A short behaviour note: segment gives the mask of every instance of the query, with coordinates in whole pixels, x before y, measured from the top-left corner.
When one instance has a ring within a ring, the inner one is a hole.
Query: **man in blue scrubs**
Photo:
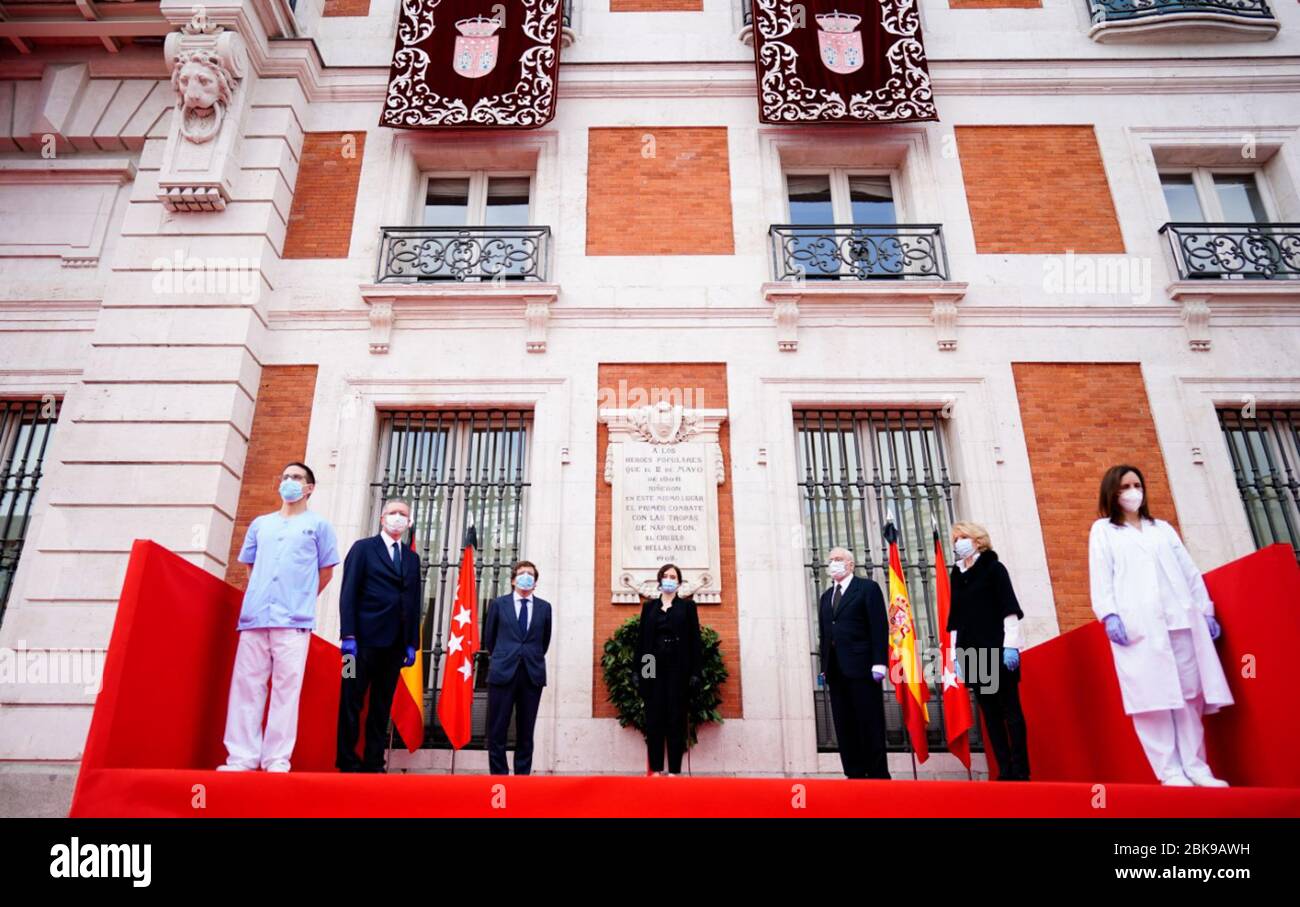
[[[314,474],[305,464],[294,462],[285,466],[278,486],[283,505],[278,511],[257,517],[250,523],[238,560],[252,567],[238,623],[239,639],[231,685],[224,742],[228,753],[227,762],[217,770],[288,772],[296,738],[300,693],[319,592],[328,584],[339,558],[335,531],[325,519],[306,508],[315,484]],[[267,679],[271,681],[270,706],[266,712]],[[261,725],[266,713],[265,734]]]

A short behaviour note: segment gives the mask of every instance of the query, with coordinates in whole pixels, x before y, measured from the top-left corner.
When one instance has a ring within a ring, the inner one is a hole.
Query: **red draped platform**
[[[1236,786],[1226,790],[1162,788],[1154,782],[1121,704],[1107,645],[1097,624],[1073,631],[1024,653],[1022,694],[1029,724],[1034,783],[744,778],[404,776],[344,775],[333,770],[340,658],[337,648],[317,637],[312,642],[301,705],[300,732],[290,775],[212,772],[225,759],[222,738],[241,592],[149,541],[133,548],[70,815],[75,817],[196,816],[634,816],[789,817],[912,816],[1071,817],[1300,816],[1300,738],[1292,715],[1292,653],[1300,643],[1300,571],[1288,547],[1273,546],[1206,575],[1225,631],[1219,648],[1238,704],[1207,720],[1211,765]]]

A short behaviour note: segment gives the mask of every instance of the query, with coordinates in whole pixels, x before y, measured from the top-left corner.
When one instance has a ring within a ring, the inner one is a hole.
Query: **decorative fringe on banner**
[[[751,0],[760,121],[764,123],[897,123],[938,119],[931,89],[916,0]]]
[[[529,129],[541,127],[554,117],[562,30],[562,0],[522,0],[493,7],[481,0],[402,0],[388,90],[380,120],[382,126],[413,129],[464,128]],[[493,8],[505,10],[499,17],[482,15]]]

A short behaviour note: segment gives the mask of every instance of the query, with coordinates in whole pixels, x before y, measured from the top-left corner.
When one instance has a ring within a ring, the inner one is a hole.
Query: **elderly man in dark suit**
[[[507,774],[506,745],[512,711],[516,718],[515,774],[530,775],[534,737],[534,730],[542,689],[546,684],[545,658],[551,634],[551,605],[533,594],[539,575],[534,563],[520,560],[511,567],[512,593],[498,597],[490,602],[483,629],[483,648],[491,653],[488,683],[488,729],[489,770],[491,774]]]
[[[819,602],[820,662],[829,689],[833,719],[844,772],[848,778],[889,778],[885,745],[885,725],[882,682],[888,671],[888,618],[883,594],[879,585],[871,579],[854,575],[854,556],[844,548],[833,548],[828,557],[828,568],[833,584],[822,595]]]
[[[344,772],[383,772],[390,709],[401,668],[413,664],[419,642],[421,563],[419,555],[401,541],[410,523],[410,506],[401,499],[386,500],[381,510],[379,534],[356,541],[345,558],[340,603],[342,650],[345,660],[340,696],[336,764]],[[356,755],[361,711],[369,691],[363,758]]]

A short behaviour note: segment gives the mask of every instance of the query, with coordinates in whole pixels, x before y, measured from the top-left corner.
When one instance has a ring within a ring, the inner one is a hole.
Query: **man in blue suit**
[[[848,778],[888,778],[882,682],[888,671],[888,617],[881,587],[871,579],[854,575],[854,556],[844,548],[834,548],[829,552],[828,569],[833,585],[822,594],[819,604],[820,658],[824,680],[828,684],[832,714],[843,770]]]
[[[490,773],[507,775],[506,745],[512,710],[516,718],[515,775],[530,775],[534,740],[533,735],[542,689],[546,684],[545,658],[551,634],[551,605],[533,594],[539,574],[534,563],[520,560],[513,565],[511,573],[512,593],[498,597],[489,604],[483,631],[483,648],[491,654],[488,681],[488,744]]]
[[[345,661],[340,695],[336,763],[343,772],[382,772],[391,704],[402,667],[413,665],[419,640],[421,565],[420,556],[401,541],[410,523],[410,507],[404,500],[394,499],[383,503],[380,534],[355,541],[345,560],[340,602],[342,650]],[[360,715],[369,691],[363,759],[356,755]]]

